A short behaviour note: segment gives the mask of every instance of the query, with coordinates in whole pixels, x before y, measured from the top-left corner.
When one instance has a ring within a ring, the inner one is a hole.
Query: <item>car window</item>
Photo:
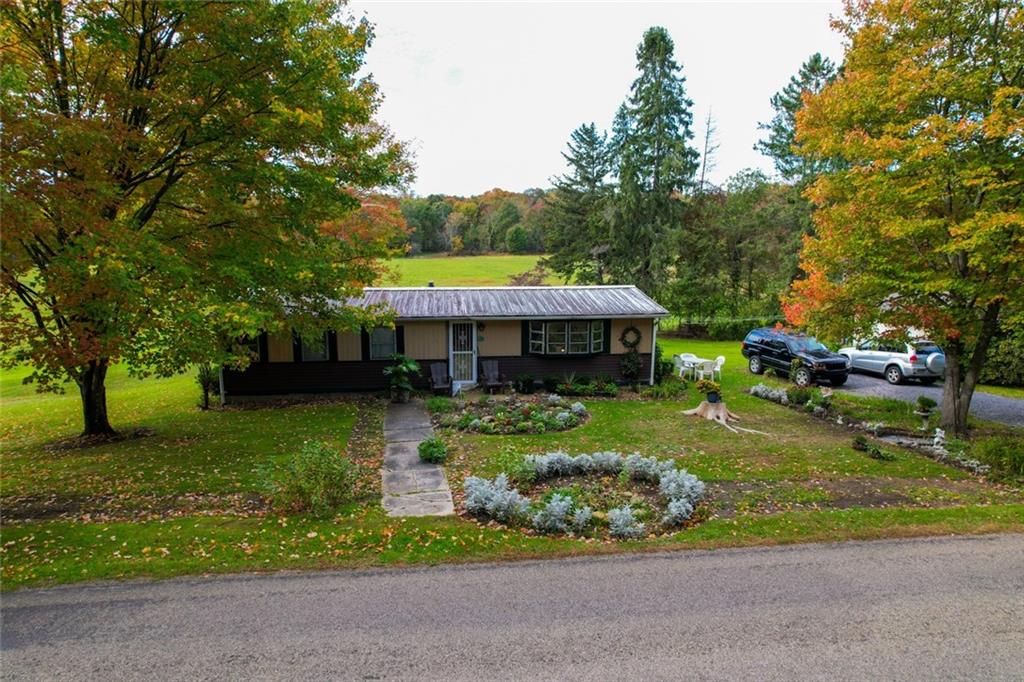
[[[858,350],[866,351],[870,351],[874,350],[876,346],[875,342],[871,340],[867,340],[862,342],[857,346]]]
[[[824,345],[819,342],[813,337],[801,337],[797,338],[792,338],[787,341],[791,352],[803,352],[828,350]]]
[[[941,349],[938,346],[931,342],[918,342],[913,344],[915,351],[919,354],[924,355],[936,353],[942,353]]]
[[[890,353],[901,353],[906,352],[905,348],[895,342],[887,341],[880,341],[878,347],[879,351]]]

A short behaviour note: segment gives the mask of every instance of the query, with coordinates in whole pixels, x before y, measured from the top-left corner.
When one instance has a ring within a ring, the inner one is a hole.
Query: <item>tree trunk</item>
[[[108,368],[108,361],[105,357],[91,362],[82,369],[76,380],[79,387],[82,402],[84,426],[82,436],[115,435],[116,433],[109,423],[107,409],[105,387],[105,379]]]
[[[997,302],[988,305],[985,311],[978,337],[969,358],[967,352],[960,342],[950,342],[945,349],[946,365],[941,414],[941,428],[961,438],[967,436],[967,421],[970,405],[977,382],[987,356],[988,347],[997,329],[1001,303]]]

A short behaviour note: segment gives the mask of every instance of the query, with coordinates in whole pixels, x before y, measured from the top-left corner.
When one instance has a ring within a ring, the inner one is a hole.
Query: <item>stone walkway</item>
[[[418,453],[418,444],[433,434],[429,416],[422,401],[416,400],[406,404],[389,403],[384,422],[384,431],[386,444],[382,474],[383,499],[381,504],[390,516],[424,516],[453,514],[454,510],[451,492],[443,469],[438,465],[421,462]]]

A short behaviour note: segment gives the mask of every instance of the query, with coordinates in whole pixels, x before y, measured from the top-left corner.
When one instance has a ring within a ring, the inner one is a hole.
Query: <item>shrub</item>
[[[431,437],[421,442],[418,447],[419,456],[421,461],[438,464],[445,463],[447,456],[447,449],[443,441],[436,437]]]
[[[425,403],[428,411],[434,414],[442,414],[452,412],[457,408],[456,403],[451,398],[442,396],[433,396],[426,399]]]
[[[554,376],[548,376],[543,378],[542,382],[545,390],[550,393],[553,393],[556,389],[556,387],[560,382],[559,378]]]
[[[985,383],[1006,386],[1024,386],[1024,331],[1014,334],[1008,334],[993,342],[986,356],[990,359],[981,370],[979,379],[981,383]]]
[[[591,455],[594,468],[597,471],[603,473],[617,474],[622,470],[623,464],[623,458],[618,452],[598,452]]]
[[[919,410],[923,412],[929,412],[938,405],[937,401],[925,395],[919,395],[917,399],[917,405]]]
[[[572,521],[572,526],[575,531],[580,532],[586,529],[592,519],[593,513],[592,509],[588,506],[585,506],[574,511]]]
[[[812,399],[812,394],[811,389],[795,386],[788,389],[786,393],[789,403],[797,405],[805,405]]]
[[[514,387],[517,392],[524,394],[532,394],[535,389],[534,379],[533,375],[524,373],[517,375],[513,382]]]
[[[996,436],[979,439],[972,444],[970,450],[971,456],[990,467],[989,475],[996,479],[1005,479],[1024,478],[1024,438],[1009,436]]]
[[[762,383],[759,383],[750,389],[751,395],[783,405],[789,405],[789,400],[787,392],[783,389],[773,388]]]
[[[853,438],[852,447],[855,450],[865,452],[869,449],[870,444],[865,436],[861,435],[858,435]]]
[[[686,500],[691,506],[695,506],[703,496],[705,491],[705,484],[694,475],[684,470],[671,469],[661,472],[659,479],[659,493],[669,501]]]
[[[654,371],[654,384],[659,385],[667,378],[674,376],[674,364],[671,359],[665,360],[662,346],[657,343],[655,348]]]
[[[677,526],[687,520],[692,516],[694,509],[693,505],[687,499],[674,499],[668,503],[666,512],[662,519],[662,523],[667,526]]]
[[[532,525],[536,530],[547,533],[555,533],[568,531],[569,513],[573,505],[573,499],[567,495],[555,493],[548,501],[532,518]]]
[[[466,429],[470,427],[478,419],[471,413],[465,413],[458,418],[456,422],[457,428],[462,429]]]
[[[643,457],[636,453],[626,457],[623,463],[623,468],[629,477],[635,480],[654,482],[658,481],[663,472],[674,469],[674,462],[670,460],[659,461],[656,457]]]
[[[204,410],[208,410],[210,406],[210,395],[217,392],[219,388],[219,371],[215,369],[213,365],[209,364],[201,364],[198,368],[196,381],[200,388],[201,392],[201,399],[198,407]]]
[[[412,383],[413,376],[419,373],[421,368],[417,361],[405,355],[395,353],[391,358],[394,364],[384,369],[383,373],[389,380],[390,387],[394,396],[400,398],[414,390]]]
[[[624,380],[628,383],[634,385],[638,383],[642,369],[642,360],[636,348],[630,348],[622,357],[620,363],[620,371]]]
[[[509,487],[506,474],[499,474],[495,479],[489,480],[477,477],[469,477],[464,480],[465,500],[465,509],[472,514],[490,517],[500,521],[512,521],[525,517],[529,508],[530,501],[516,490]]]
[[[659,384],[644,388],[642,392],[642,396],[658,400],[667,400],[685,397],[687,385],[685,381],[681,380],[674,376],[668,376]]]
[[[573,403],[570,407],[571,412],[579,417],[585,416],[587,412],[585,405],[578,401]]]
[[[641,538],[646,534],[646,529],[644,524],[636,520],[632,508],[628,505],[621,507],[609,510],[608,515],[610,530],[610,534],[614,537],[620,539],[636,539]]]
[[[280,476],[273,477],[266,481],[266,486],[272,495],[276,506],[293,511],[305,511],[319,517],[328,516],[338,507],[352,500],[358,471],[353,463],[338,452],[336,448],[322,442],[306,442],[298,453],[285,466]]]

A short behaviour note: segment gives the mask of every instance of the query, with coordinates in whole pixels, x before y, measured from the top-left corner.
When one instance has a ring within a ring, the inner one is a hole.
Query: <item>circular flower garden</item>
[[[700,479],[677,466],[674,460],[661,460],[636,454],[624,456],[616,452],[601,452],[571,456],[563,452],[526,456],[512,476],[520,485],[511,485],[509,473],[503,473],[491,480],[472,476],[464,480],[464,510],[475,518],[497,521],[512,526],[529,527],[541,533],[593,538],[637,539],[662,531],[671,531],[697,519],[698,506],[705,493],[705,485]]]
[[[438,421],[439,426],[485,434],[535,434],[568,430],[585,422],[589,415],[582,402],[571,402],[557,395],[543,396],[517,396],[506,399],[484,396],[475,402],[466,402],[452,412],[442,415]]]

